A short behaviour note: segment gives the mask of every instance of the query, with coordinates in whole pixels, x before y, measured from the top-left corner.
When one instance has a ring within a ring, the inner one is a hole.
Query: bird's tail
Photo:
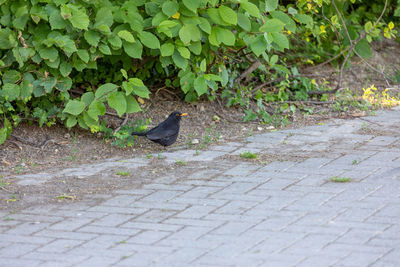
[[[141,136],[145,136],[146,135],[148,131],[143,131],[145,132],[132,132],[131,135]]]

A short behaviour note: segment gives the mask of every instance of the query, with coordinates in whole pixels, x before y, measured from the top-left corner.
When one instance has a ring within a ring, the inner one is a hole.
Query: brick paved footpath
[[[14,214],[0,211],[0,266],[248,266],[400,266],[400,108],[379,112],[374,116],[351,120],[333,120],[326,124],[255,135],[240,142],[217,145],[196,155],[195,151],[187,150],[164,153],[165,159],[162,164],[173,164],[180,158],[190,164],[175,169],[175,173],[152,180],[139,187],[116,191],[108,195],[89,195],[79,202],[33,207]],[[149,159],[133,158],[122,162],[118,160],[63,170],[54,175],[75,176],[83,179],[87,175],[106,175],[109,168],[126,164],[134,170],[149,163]],[[244,160],[237,156],[242,151],[258,152],[265,161]],[[45,182],[36,178],[44,176],[39,174],[35,176],[24,175],[19,177],[21,185]],[[335,183],[329,179],[334,176],[352,178],[350,183]]]

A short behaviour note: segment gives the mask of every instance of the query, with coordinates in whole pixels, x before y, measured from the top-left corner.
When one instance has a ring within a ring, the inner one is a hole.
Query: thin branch
[[[258,60],[257,60],[251,64],[249,68],[248,68],[238,77],[234,80],[234,83],[236,83],[240,81],[245,78],[248,80],[249,75],[255,70],[263,64]]]
[[[129,118],[129,114],[127,112],[124,120],[119,127],[117,127],[114,131],[114,133],[117,133],[121,128],[123,126],[127,123]]]
[[[331,0],[332,3],[342,23],[347,36],[351,45],[349,49],[348,48],[349,51],[345,57],[342,63],[339,74],[339,78],[337,86],[335,90],[337,91],[341,86],[343,73],[344,68],[346,63],[350,56],[352,51],[354,50],[355,54],[361,58],[362,58],[354,49],[357,43],[361,40],[366,37],[367,34],[373,30],[382,18],[386,10],[387,6],[388,0],[385,0],[385,4],[383,9],[380,15],[372,27],[368,32],[364,31],[361,32],[359,37],[354,41],[351,38],[349,33],[345,22],[339,10],[336,5],[335,0]],[[376,71],[385,76],[383,72],[375,70]]]

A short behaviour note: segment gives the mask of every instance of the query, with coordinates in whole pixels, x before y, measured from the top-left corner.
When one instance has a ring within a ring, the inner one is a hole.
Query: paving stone
[[[13,258],[2,258],[1,256],[0,261],[0,266],[8,266],[19,267],[34,266],[38,266],[42,264],[42,262],[41,261],[33,260],[29,260]]]
[[[60,253],[65,252],[76,246],[77,246],[83,243],[83,241],[79,240],[78,240],[58,239],[44,246],[43,246],[36,251],[41,252],[56,252]]]
[[[23,256],[22,259],[38,260],[45,261],[48,265],[51,263],[56,264],[53,266],[71,266],[72,264],[76,264],[88,258],[88,256],[77,256],[71,257],[61,252],[54,251],[50,253],[48,252],[43,252],[33,251]]]
[[[41,246],[37,244],[21,244],[15,243],[0,249],[0,258],[7,257],[16,257],[14,258],[20,257],[34,250],[39,247]]]
[[[69,218],[64,220],[63,220],[52,225],[48,227],[48,229],[64,231],[66,230],[73,231],[85,225],[89,224],[92,220],[93,219],[83,218]]]
[[[98,236],[97,234],[79,233],[66,230],[64,231],[54,230],[48,229],[44,229],[34,234],[35,237],[47,237],[58,238],[67,239],[86,240],[90,240]]]
[[[155,243],[160,240],[172,234],[172,232],[161,231],[145,230],[128,239],[126,242],[131,243],[147,244],[151,244]]]
[[[98,220],[92,222],[91,225],[102,226],[114,227],[115,226],[120,225],[136,217],[136,215],[132,216],[133,215],[115,214],[111,214],[113,215],[107,215]]]
[[[98,267],[107,266],[112,266],[121,260],[118,258],[114,258],[99,256],[92,256],[90,258],[79,263],[79,266],[94,266]]]

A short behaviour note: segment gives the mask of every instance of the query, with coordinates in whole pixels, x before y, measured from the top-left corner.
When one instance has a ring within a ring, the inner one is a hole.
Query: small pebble
[[[193,139],[191,143],[194,144],[198,144],[199,142],[199,140],[197,139]]]
[[[275,129],[275,127],[271,125],[272,126],[269,126],[265,129],[270,130]]]
[[[257,127],[258,131],[262,131],[264,129],[261,127]]]

